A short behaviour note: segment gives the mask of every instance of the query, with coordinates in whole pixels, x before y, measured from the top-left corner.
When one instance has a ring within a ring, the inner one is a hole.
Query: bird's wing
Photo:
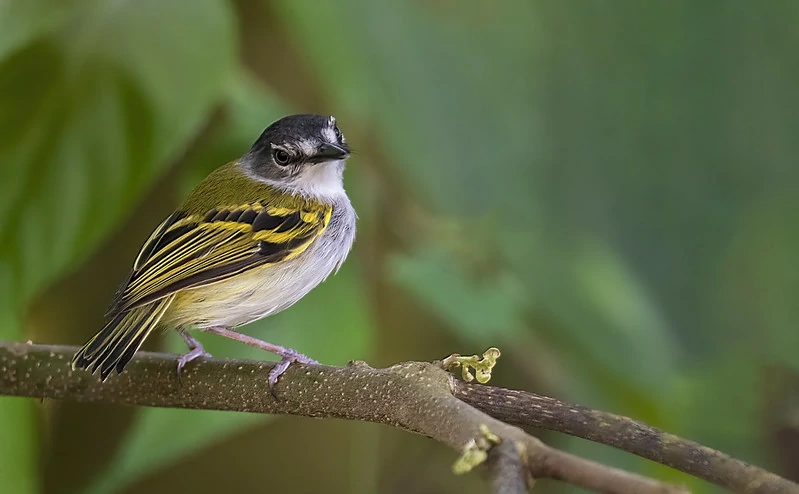
[[[134,264],[134,268],[127,280],[118,291],[107,315],[112,316],[159,299],[183,289],[205,285],[226,279],[261,265],[281,262],[295,257],[303,252],[327,228],[332,212],[332,206],[308,202],[300,208],[290,208],[258,203],[225,209],[208,211],[205,215],[188,215],[178,211],[160,225],[146,242]]]

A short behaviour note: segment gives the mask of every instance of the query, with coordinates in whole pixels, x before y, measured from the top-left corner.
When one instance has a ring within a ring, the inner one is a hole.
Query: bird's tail
[[[77,368],[89,369],[91,373],[95,373],[99,368],[101,379],[104,381],[114,369],[120,374],[153,329],[157,326],[173,299],[173,295],[117,315],[97,334],[86,343],[74,356],[72,362],[73,370]]]

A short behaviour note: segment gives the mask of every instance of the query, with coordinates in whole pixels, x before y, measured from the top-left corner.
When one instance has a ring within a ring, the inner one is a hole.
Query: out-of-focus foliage
[[[534,389],[634,417],[797,477],[795,426],[799,340],[799,226],[799,139],[798,6],[791,2],[398,1],[394,2],[288,0],[194,1],[39,0],[0,2],[0,338],[79,344],[101,324],[104,307],[143,240],[186,192],[213,168],[240,155],[268,123],[290,112],[333,112],[356,150],[345,179],[361,218],[356,249],[344,269],[294,308],[245,329],[252,334],[296,348],[329,364],[364,358],[376,365],[501,347],[498,383]],[[0,490],[12,492],[134,492],[140,489],[247,492],[270,481],[284,490],[311,491],[319,484],[307,471],[325,471],[325,489],[354,492],[481,492],[477,479],[442,476],[453,455],[429,445],[418,455],[421,439],[350,423],[344,445],[339,431],[304,437],[305,422],[213,412],[105,409],[67,404],[38,407],[27,401],[0,398],[0,458]],[[709,486],[607,448],[553,435],[544,439],[580,454],[708,491]],[[219,356],[265,358],[245,347],[200,335],[209,350]],[[282,436],[284,454],[267,454],[279,445],[248,443],[247,438]],[[182,351],[178,337],[164,337],[170,351]]]
[[[32,19],[48,18],[49,4],[36,8],[8,2],[2,20],[10,24],[30,21],[34,36],[21,44],[22,34],[0,44],[0,54],[5,54],[0,71],[0,106],[3,112],[0,122],[0,159],[4,162],[0,209],[2,259],[11,265],[14,296],[24,300],[75,262],[83,260],[102,236],[121,219],[159,170],[165,168],[200,126],[221,93],[222,86],[233,65],[234,37],[231,12],[225,2],[198,2],[187,17],[178,3],[152,1],[138,2],[88,2],[50,22]]]
[[[233,65],[234,35],[230,8],[223,2],[197,1],[187,23],[179,2],[132,2],[4,2],[0,8],[0,161],[0,266],[4,316],[0,336],[16,340],[23,336],[16,314],[35,292],[88,256],[101,238],[122,219],[159,170],[163,170],[205,119]],[[3,482],[9,482],[11,492],[28,492],[34,475],[35,456],[25,453],[35,445],[35,434],[19,420],[2,421],[0,437],[10,436],[0,447]],[[22,406],[32,415],[27,404],[5,400],[0,406],[9,415]],[[29,431],[26,438],[16,429]]]

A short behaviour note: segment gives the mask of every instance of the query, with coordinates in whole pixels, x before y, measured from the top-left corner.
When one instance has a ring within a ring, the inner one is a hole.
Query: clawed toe
[[[275,395],[274,388],[281,375],[286,371],[292,362],[297,362],[302,364],[315,365],[320,364],[315,360],[310,358],[292,349],[266,342],[221,326],[214,326],[212,327],[202,328],[203,331],[215,334],[256,347],[277,355],[281,357],[281,361],[277,363],[273,369],[269,372],[268,381],[270,392]],[[195,343],[186,339],[190,347]]]
[[[185,354],[181,355],[178,360],[177,369],[178,376],[180,376],[181,372],[185,365],[194,360],[198,358],[205,357],[212,357],[209,353],[204,351],[202,347],[198,347],[191,350]]]
[[[274,388],[278,380],[293,362],[311,365],[318,365],[318,362],[292,349],[285,349],[285,351],[280,354],[282,358],[269,373],[268,378],[268,383],[270,391],[275,398],[277,398]]]
[[[275,398],[276,396],[274,388],[278,380],[285,372],[288,368],[292,361],[288,358],[284,357],[281,361],[277,363],[269,373],[268,376],[268,384],[270,391]]]
[[[283,358],[281,359],[291,362],[295,362],[303,364],[315,365],[319,365],[319,362],[313,359],[290,348],[286,348],[281,352],[277,354]]]

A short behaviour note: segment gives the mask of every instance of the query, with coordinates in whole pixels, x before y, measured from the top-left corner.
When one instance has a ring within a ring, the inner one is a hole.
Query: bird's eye
[[[285,151],[281,149],[275,149],[273,153],[274,158],[276,163],[281,165],[285,165],[289,163],[290,158],[289,154]]]
[[[338,126],[334,126],[334,131],[336,138],[340,144],[343,140],[343,137],[341,132]]]

